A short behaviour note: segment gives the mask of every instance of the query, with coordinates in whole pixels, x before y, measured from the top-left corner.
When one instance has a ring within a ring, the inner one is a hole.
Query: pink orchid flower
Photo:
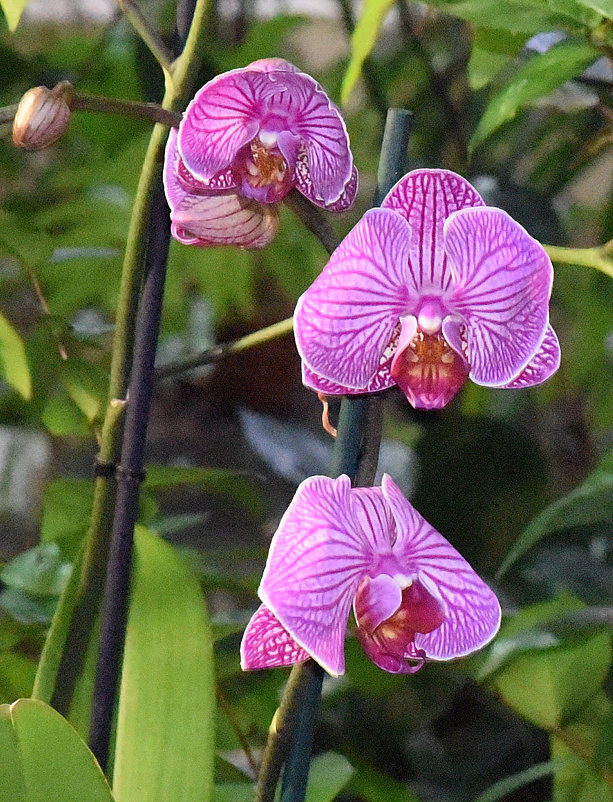
[[[273,239],[278,228],[279,213],[278,204],[294,186],[314,204],[332,211],[342,211],[353,206],[357,192],[358,179],[349,144],[348,133],[340,112],[315,80],[282,59],[267,59],[217,76],[198,91],[188,107],[177,132],[171,132],[166,149],[164,176],[166,193],[171,212],[173,236],[185,244],[208,245],[233,244],[248,248],[262,248]]]
[[[502,210],[485,206],[480,196],[465,179],[449,171],[421,169],[405,175],[388,194],[379,209],[370,210],[341,243],[318,278],[298,301],[294,322],[297,346],[302,358],[304,384],[324,394],[352,394],[380,391],[397,384],[415,408],[440,408],[449,402],[468,378],[487,387],[520,388],[542,383],[558,369],[560,358],[559,342],[549,322],[549,304],[553,279],[553,267],[543,247]]]
[[[344,642],[351,606],[354,611],[359,642],[376,665],[391,673],[414,673],[428,660],[447,660],[467,655],[487,644],[499,629],[501,613],[497,598],[459,553],[412,507],[389,476],[384,475],[381,487],[354,489],[345,474],[334,480],[323,476],[310,477],[300,485],[273,538],[258,594],[263,603],[246,628],[241,647],[241,664],[244,670],[290,665],[311,657],[334,676],[344,673]]]

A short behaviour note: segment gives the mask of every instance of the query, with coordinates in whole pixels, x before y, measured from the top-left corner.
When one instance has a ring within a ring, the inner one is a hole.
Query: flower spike
[[[305,480],[299,487],[274,536],[258,593],[263,603],[246,628],[241,649],[241,664],[244,669],[289,665],[311,657],[335,677],[344,672],[344,641],[350,610],[354,610],[357,637],[368,655],[378,666],[391,673],[413,673],[429,660],[444,660],[465,656],[492,640],[500,625],[500,607],[495,595],[454,548],[419,515],[402,494],[391,478],[385,475],[380,488],[353,488],[347,475],[334,480],[320,475]]]

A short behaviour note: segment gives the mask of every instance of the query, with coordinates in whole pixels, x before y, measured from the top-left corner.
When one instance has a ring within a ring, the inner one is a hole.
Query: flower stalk
[[[131,218],[120,286],[112,353],[108,404],[102,429],[91,521],[82,556],[74,569],[73,578],[61,598],[45,644],[36,679],[33,696],[50,704],[67,716],[77,682],[83,668],[86,646],[91,638],[100,605],[109,550],[109,535],[115,507],[116,482],[114,468],[119,460],[127,389],[134,345],[136,312],[144,273],[144,260],[151,210],[157,208],[151,200],[159,186],[166,128],[158,124],[154,128],[142,167]],[[175,63],[172,82],[168,82],[162,107],[169,112],[181,108],[190,89],[190,80],[196,72],[204,29],[204,18],[207,0],[197,0],[185,47]],[[153,253],[149,252],[149,260],[152,265]]]
[[[281,704],[276,713],[266,747],[257,785],[256,802],[272,802],[279,777],[284,766],[281,795],[281,802],[304,802],[316,714],[319,701],[324,670],[311,659],[292,668]],[[365,486],[372,484],[376,470],[381,432],[381,399],[366,396],[342,399],[332,470],[333,477],[346,473],[355,485],[358,479]],[[382,197],[404,171],[410,127],[410,112],[393,109],[388,112],[381,156],[376,200]],[[396,155],[393,160],[390,151]]]

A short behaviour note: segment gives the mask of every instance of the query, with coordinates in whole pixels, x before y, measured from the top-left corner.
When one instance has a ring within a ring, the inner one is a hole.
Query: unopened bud
[[[13,123],[13,141],[16,146],[29,150],[37,150],[45,148],[54,143],[66,130],[70,117],[70,104],[73,94],[73,86],[67,81],[62,81],[52,89],[43,86],[39,86],[31,89],[23,96],[18,106]]]

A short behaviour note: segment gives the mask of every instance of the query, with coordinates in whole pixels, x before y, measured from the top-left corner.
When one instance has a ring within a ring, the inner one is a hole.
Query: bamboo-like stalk
[[[292,668],[281,703],[276,713],[266,746],[257,785],[256,802],[273,802],[279,776],[283,770],[281,802],[304,802],[316,716],[324,673],[323,669],[311,659]],[[331,476],[347,474],[354,485],[367,486],[373,482],[377,466],[381,434],[382,407],[380,395],[343,397],[341,405]],[[379,203],[386,193],[404,172],[411,121],[411,113],[398,109],[389,109],[382,146],[375,204]]]

